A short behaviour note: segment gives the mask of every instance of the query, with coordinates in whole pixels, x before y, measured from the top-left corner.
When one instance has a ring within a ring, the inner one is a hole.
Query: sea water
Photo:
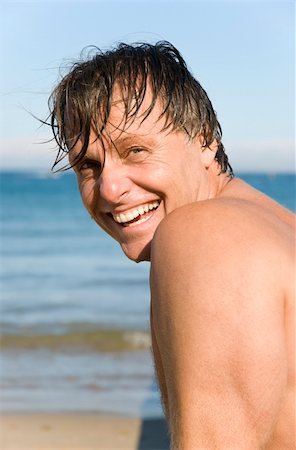
[[[1,402],[0,407],[2,411],[93,411],[128,415],[157,416],[162,414],[150,350],[149,321],[149,263],[134,264],[125,257],[116,243],[96,226],[82,206],[73,173],[56,176],[51,176],[40,173],[4,172],[0,175],[0,217],[1,273],[0,283],[1,300],[0,309],[1,349],[0,376]],[[295,174],[241,174],[241,178],[272,197],[291,210],[295,211]]]

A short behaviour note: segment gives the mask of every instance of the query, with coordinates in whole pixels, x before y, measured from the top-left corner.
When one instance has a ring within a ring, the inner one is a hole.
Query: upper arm
[[[151,278],[152,305],[154,320],[154,331],[165,377],[172,430],[182,449],[203,447],[236,448],[257,448],[270,437],[279,409],[285,384],[286,370],[285,342],[283,328],[283,313],[279,284],[272,271],[273,264],[268,255],[263,254],[256,236],[251,236],[253,227],[239,230],[232,223],[232,219],[218,217],[219,232],[213,222],[213,211],[199,211],[197,215],[190,209],[168,217],[158,229],[153,244]]]

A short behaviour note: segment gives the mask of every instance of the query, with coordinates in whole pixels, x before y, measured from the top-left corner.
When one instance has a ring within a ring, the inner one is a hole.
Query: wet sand
[[[146,419],[118,417],[95,414],[2,414],[0,418],[0,450],[122,450],[169,450],[169,444],[165,422],[161,419]]]

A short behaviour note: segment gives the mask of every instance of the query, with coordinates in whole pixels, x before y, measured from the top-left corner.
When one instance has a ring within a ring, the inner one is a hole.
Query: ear
[[[210,146],[202,146],[201,149],[201,156],[202,162],[205,168],[207,169],[211,166],[215,159],[216,154],[218,149],[218,143],[216,139],[214,139]]]

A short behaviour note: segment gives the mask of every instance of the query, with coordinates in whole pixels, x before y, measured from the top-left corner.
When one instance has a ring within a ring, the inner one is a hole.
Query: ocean
[[[1,347],[0,374],[0,409],[4,412],[93,412],[148,417],[161,417],[162,413],[150,350],[149,321],[149,263],[134,264],[123,255],[117,243],[101,231],[89,217],[81,203],[74,175],[70,173],[55,176],[42,173],[16,172],[1,172],[0,177],[0,230],[1,266],[0,289],[1,294],[0,313]],[[295,211],[295,174],[238,174],[241,178],[270,196],[291,210]]]

